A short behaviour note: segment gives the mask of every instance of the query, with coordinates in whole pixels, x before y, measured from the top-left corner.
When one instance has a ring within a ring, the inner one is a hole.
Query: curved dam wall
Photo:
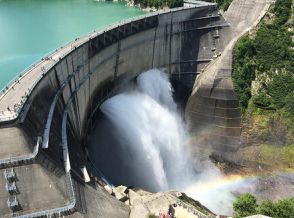
[[[30,92],[21,110],[17,120],[0,123],[0,129],[10,131],[11,128],[17,128],[29,148],[33,153],[30,159],[35,161],[18,161],[13,165],[20,168],[25,164],[27,169],[37,163],[46,170],[50,178],[62,180],[65,173],[71,172],[73,180],[69,179],[66,186],[57,185],[62,195],[67,197],[70,204],[61,210],[66,210],[70,213],[77,210],[85,214],[93,212],[89,217],[96,217],[97,211],[101,212],[101,217],[114,217],[116,212],[113,208],[121,208],[120,212],[127,217],[128,213],[126,206],[115,203],[110,203],[109,206],[93,206],[94,202],[98,198],[105,202],[114,202],[108,197],[94,190],[90,193],[84,183],[86,179],[82,169],[85,166],[93,183],[101,175],[89,160],[87,153],[87,144],[88,138],[94,124],[99,106],[103,101],[117,92],[125,80],[131,80],[142,72],[151,68],[164,68],[171,78],[175,91],[175,99],[184,106],[191,92],[196,77],[209,62],[221,54],[228,41],[230,28],[214,4],[200,4],[194,7],[186,7],[148,15],[121,23],[100,31],[95,32],[83,38],[81,44],[77,45],[73,42],[69,51],[63,55],[53,57],[55,63],[45,72],[39,72],[42,76]],[[31,192],[19,196],[22,207],[22,214],[26,214],[30,211],[47,209],[49,202],[43,204],[36,198],[34,199],[41,205],[36,209],[30,196]],[[38,178],[27,180],[18,179],[29,186],[40,185]],[[75,191],[75,196],[67,194],[68,186],[74,186],[69,192]],[[38,175],[36,168],[31,174]],[[13,166],[11,162],[3,167]],[[89,204],[96,209],[89,209]],[[24,204],[29,200],[32,204]],[[0,211],[4,211],[1,204]],[[58,213],[54,211],[47,214]]]
[[[87,133],[95,119],[95,111],[101,102],[111,95],[119,83],[126,78],[133,78],[145,70],[156,67],[165,68],[177,85],[175,87],[175,93],[183,92],[190,93],[198,71],[213,58],[216,53],[223,48],[224,40],[216,39],[213,34],[223,35],[227,25],[214,5],[180,9],[141,18],[118,26],[102,32],[78,47],[61,59],[47,72],[29,97],[29,106],[22,125],[27,130],[27,134],[33,137],[43,135],[48,116],[54,97],[58,95],[56,109],[52,118],[52,126],[50,131],[49,146],[46,152],[55,157],[62,154],[58,145],[61,141],[61,123],[65,107],[68,106],[67,130],[69,143],[73,149],[69,156],[77,166],[71,166],[77,169],[86,164],[84,145]]]

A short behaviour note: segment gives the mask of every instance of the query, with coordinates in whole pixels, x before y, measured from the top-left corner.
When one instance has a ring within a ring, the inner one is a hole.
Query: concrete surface
[[[51,53],[48,57],[43,59],[38,62],[30,69],[26,72],[22,73],[14,82],[11,86],[7,87],[4,93],[2,92],[0,96],[0,120],[13,119],[17,114],[21,106],[21,102],[25,100],[30,93],[36,82],[41,78],[43,74],[57,62],[66,54],[72,50],[86,39],[84,37],[70,43],[65,46],[60,48],[53,53]]]
[[[33,164],[15,167],[19,180],[18,184],[21,191],[18,197],[25,213],[44,210],[65,205],[68,201],[66,189],[62,184],[56,188],[53,184],[50,189],[51,180],[55,181],[57,176],[47,176],[46,171],[56,173],[56,168],[63,164],[63,159],[61,122],[67,102],[68,106],[67,138],[69,151],[69,156],[75,181],[80,181],[76,185],[75,191],[77,196],[76,211],[72,216],[91,217],[110,217],[115,216],[128,217],[128,207],[114,199],[106,193],[93,189],[89,186],[83,186],[81,168],[86,166],[92,179],[96,171],[88,167],[86,150],[87,136],[91,128],[91,123],[95,122],[95,109],[111,92],[119,82],[125,78],[133,78],[141,72],[154,67],[164,67],[172,76],[174,81],[182,84],[181,88],[186,92],[190,91],[196,75],[188,72],[197,72],[197,68],[211,59],[215,52],[211,45],[217,49],[221,50],[223,46],[222,41],[215,41],[214,34],[222,34],[222,29],[227,28],[227,24],[214,5],[199,5],[199,7],[193,7],[162,12],[122,23],[117,25],[81,38],[59,49],[27,71],[10,86],[0,97],[0,119],[1,133],[0,144],[4,147],[10,145],[5,151],[0,151],[0,157],[23,154],[29,152],[28,148],[30,144],[20,133],[26,136],[32,140],[37,137],[42,137],[51,104],[57,92],[61,90],[52,119],[52,124],[49,133],[49,145],[47,149],[40,150],[43,159],[38,158],[39,154]],[[5,191],[1,200],[4,216],[9,213],[6,203]],[[19,129],[13,129],[7,133],[8,128],[14,128],[14,123],[18,124]],[[60,177],[61,172],[57,170]],[[204,46],[200,46],[202,42]]]
[[[180,218],[198,218],[198,216],[197,215],[190,212],[185,208],[178,206],[180,207],[176,207],[175,210],[175,217]]]
[[[83,212],[77,212],[72,215],[69,215],[69,217],[76,218],[84,217],[87,218],[128,218],[129,216],[130,211],[128,207],[123,203],[119,201],[104,190],[102,188],[98,187],[92,187],[87,185],[83,187],[85,198],[86,210]],[[143,216],[138,216],[141,217]]]
[[[67,202],[67,198],[66,193],[63,191],[66,190],[64,176],[57,177],[49,171],[38,164],[30,164],[32,165],[14,167],[17,179],[15,183],[19,191],[19,192],[16,196],[22,208],[23,209],[18,212],[14,214],[17,215],[27,214],[38,211],[57,207],[64,206]],[[4,168],[0,172],[0,217],[10,217],[11,212],[7,205],[7,202],[9,194],[5,189],[5,185],[7,181],[4,177]],[[6,169],[8,170],[12,168]]]
[[[131,205],[131,209],[130,218],[147,217],[151,214],[157,216],[161,213],[167,214],[169,210],[169,205],[177,205],[174,207],[175,211],[176,217],[183,218],[187,217],[196,218],[207,218],[210,217],[202,213],[192,206],[182,201],[168,192],[151,193],[144,191],[136,191],[130,190],[129,194]]]
[[[32,153],[33,150],[33,146],[28,143],[25,136],[24,135],[24,131],[17,127],[13,127],[9,128],[4,128],[0,129],[0,159],[9,159],[7,158],[15,157]]]
[[[235,44],[239,37],[258,24],[259,20],[263,17],[270,5],[269,1],[265,0],[234,0],[224,15],[227,21],[231,26],[226,37],[228,41],[226,46],[222,53],[207,65],[197,78],[194,85],[192,93],[188,101],[186,109],[186,117],[191,125],[191,131],[194,136],[193,142],[195,146],[205,146],[208,155],[212,152],[225,153],[239,148],[239,139],[241,131],[241,112],[240,114],[238,99],[234,91],[233,84],[231,79],[232,65],[232,52]]]

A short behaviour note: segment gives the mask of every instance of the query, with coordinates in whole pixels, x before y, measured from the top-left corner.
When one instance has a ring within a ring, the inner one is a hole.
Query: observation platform
[[[8,128],[4,128],[0,129],[0,146],[1,150],[0,155],[0,160],[6,159],[10,159],[13,157],[15,157],[23,155],[28,155],[33,152],[33,148],[27,141],[23,131],[17,127],[12,127]]]

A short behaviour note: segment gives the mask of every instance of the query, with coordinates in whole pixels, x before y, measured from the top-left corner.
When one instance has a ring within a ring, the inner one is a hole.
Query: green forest
[[[165,7],[172,8],[179,7],[183,6],[183,0],[134,0],[134,4],[140,4],[142,8],[150,7],[154,7],[157,9],[163,8]],[[208,2],[216,2],[220,9],[226,11],[230,5],[232,1],[233,0],[205,0]]]
[[[213,2],[217,3],[218,7],[223,10],[226,11],[230,5],[233,0],[207,0],[207,2]]]
[[[134,0],[134,4],[140,4],[140,6],[144,8],[149,7],[156,7],[154,8],[158,9],[166,7],[171,8],[179,7],[183,6],[183,0]]]
[[[256,198],[252,195],[248,193],[239,196],[234,203],[233,206],[235,212],[235,216],[233,217],[239,218],[253,215],[257,214],[261,214],[267,216],[269,216],[275,218],[292,218],[294,213],[294,198],[287,199],[274,202],[269,200],[264,201],[260,204],[257,204],[257,202]]]
[[[264,139],[264,145],[262,140],[257,140],[253,137],[255,143],[260,143],[257,149],[258,157],[249,159],[269,165],[273,164],[277,167],[287,171],[293,166],[294,141],[294,44],[292,40],[294,28],[291,8],[292,4],[292,0],[277,0],[258,26],[256,30],[240,38],[235,47],[233,57],[233,66],[232,79],[234,84],[234,88],[239,98],[239,102],[243,117],[244,126],[248,125]],[[264,201],[258,204],[256,198],[252,195],[247,193],[239,196],[233,205],[235,213],[235,218],[244,217],[256,214],[261,214],[276,218],[292,218],[294,213],[294,198],[287,199],[274,202],[269,200]],[[268,142],[273,136],[277,136],[277,140],[272,142]],[[247,129],[246,135],[254,134]],[[253,121],[253,125],[249,123]]]
[[[235,47],[234,52],[232,79],[234,84],[234,89],[238,96],[244,122],[254,122],[255,132],[259,132],[260,143],[273,143],[272,146],[283,145],[290,145],[294,143],[294,62],[294,44],[291,37],[293,34],[293,18],[291,21],[291,8],[292,0],[277,0],[275,4],[259,25],[256,31],[240,38]]]
[[[277,0],[275,5],[271,11],[274,17],[270,22],[263,21],[260,25],[254,37],[247,35],[241,38],[237,44],[234,53],[234,67],[232,77],[234,84],[235,90],[238,95],[241,107],[243,111],[248,107],[249,100],[252,98],[252,94],[251,86],[253,80],[258,79],[258,94],[253,97],[253,102],[256,107],[268,110],[274,110],[283,109],[293,116],[294,114],[294,78],[293,74],[294,64],[294,56],[293,43],[291,38],[291,34],[287,29],[294,24],[287,23],[291,15],[291,8],[292,0]]]

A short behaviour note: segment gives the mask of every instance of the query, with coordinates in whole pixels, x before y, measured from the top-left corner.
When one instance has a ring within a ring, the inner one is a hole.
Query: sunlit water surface
[[[140,9],[133,7],[128,7],[124,1],[118,2],[102,2],[91,0],[0,0],[0,89],[2,89],[7,83],[28,66],[56,48],[72,40],[81,35],[115,22],[136,16],[144,13]]]

